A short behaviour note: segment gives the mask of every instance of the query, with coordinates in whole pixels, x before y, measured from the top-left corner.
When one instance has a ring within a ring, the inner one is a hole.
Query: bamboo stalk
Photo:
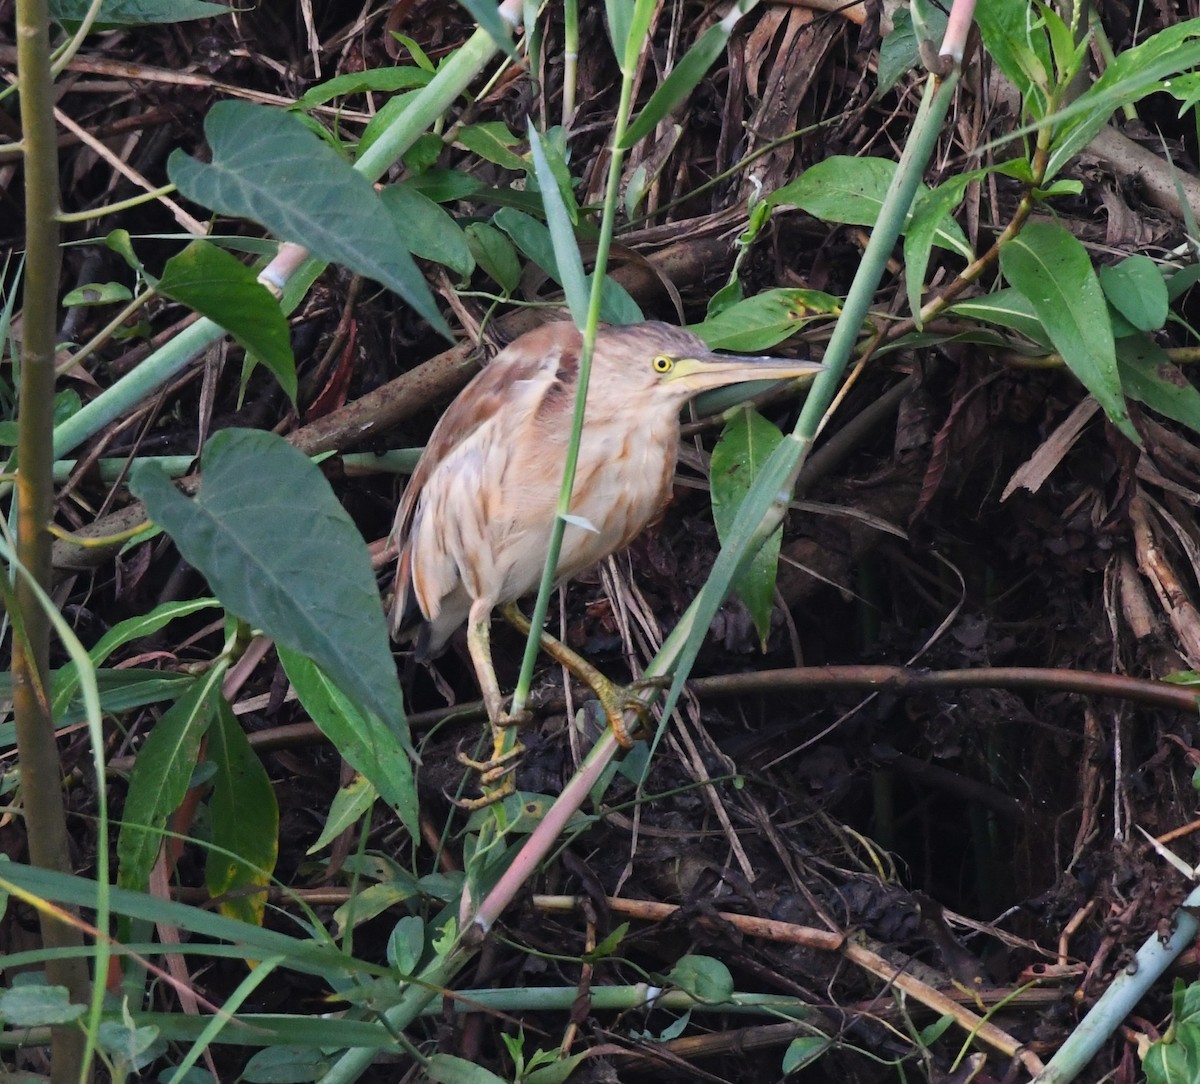
[[[19,403],[17,506],[17,558],[41,585],[49,583],[51,539],[48,530],[53,500],[51,431],[53,426],[57,297],[61,259],[57,221],[59,186],[47,0],[17,0],[18,79],[25,164],[26,256]],[[69,874],[71,868],[61,772],[48,694],[50,620],[30,582],[19,576],[16,583],[13,658],[13,697],[26,835],[32,864]],[[55,1084],[79,1081],[85,1065],[85,1034],[72,1024],[51,1029],[51,1079]],[[49,985],[66,987],[72,1002],[87,1002],[90,982],[83,954],[48,960],[44,968]],[[74,925],[40,911],[39,920],[44,946],[53,949],[83,950],[82,934]]]

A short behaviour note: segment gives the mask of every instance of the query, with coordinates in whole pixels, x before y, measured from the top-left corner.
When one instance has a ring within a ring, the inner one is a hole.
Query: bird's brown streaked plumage
[[[418,655],[435,654],[464,622],[469,622],[468,643],[494,727],[501,719],[501,701],[490,657],[487,628],[493,610],[535,590],[545,563],[564,465],[579,368],[581,335],[572,323],[549,323],[518,338],[469,383],[440,419],[398,507],[393,534],[399,548],[392,618],[394,636],[418,626]],[[686,401],[705,389],[749,380],[800,377],[820,369],[814,362],[729,357],[713,354],[695,334],[664,323],[601,328],[595,344],[571,513],[596,529],[567,524],[555,577],[561,583],[627,545],[659,513],[669,497],[679,443],[679,412]]]

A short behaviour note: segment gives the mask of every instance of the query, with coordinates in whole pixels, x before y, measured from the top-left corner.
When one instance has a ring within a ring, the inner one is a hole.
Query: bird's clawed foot
[[[589,683],[596,694],[617,742],[625,749],[630,748],[654,729],[654,720],[649,705],[639,694],[646,690],[661,690],[670,686],[670,677],[649,677],[638,679],[627,685],[618,685],[596,672]],[[630,711],[636,715],[636,726],[632,729],[626,724],[625,717]]]
[[[540,639],[542,649],[593,690],[598,698],[617,741],[625,749],[631,748],[639,738],[654,729],[648,703],[638,694],[645,690],[667,688],[671,681],[666,677],[652,677],[639,679],[626,686],[617,685],[576,652],[543,630]],[[501,609],[502,616],[521,632],[527,634],[531,626],[529,621],[514,603],[507,603]],[[638,723],[632,732],[625,722],[625,715],[630,712],[636,714]]]
[[[483,793],[475,799],[451,799],[459,808],[470,811],[487,807],[500,801],[515,792],[515,772],[525,748],[519,741],[510,748],[505,748],[507,741],[505,733],[508,728],[523,726],[533,719],[531,713],[524,711],[516,714],[503,713],[498,716],[493,725],[493,755],[487,760],[476,760],[459,751],[455,754],[457,761],[464,766],[479,773]]]

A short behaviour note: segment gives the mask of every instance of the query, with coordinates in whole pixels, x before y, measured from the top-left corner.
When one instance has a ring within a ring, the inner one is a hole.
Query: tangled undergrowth
[[[874,297],[867,335],[879,348],[854,375],[805,467],[785,525],[766,637],[738,596],[723,604],[652,760],[641,746],[456,982],[456,990],[503,990],[491,1012],[460,1004],[407,1029],[407,1042],[515,1078],[537,1049],[583,1055],[570,1079],[770,1080],[801,1062],[803,1080],[1015,1080],[1052,1054],[1142,943],[1165,929],[1191,886],[1146,837],[1193,864],[1198,730],[1188,691],[1154,682],[1200,668],[1200,455],[1194,430],[1148,394],[1128,404],[1139,447],[1052,350],[1011,325],[985,332],[970,310],[939,312],[905,340],[909,284],[897,259]],[[131,457],[194,457],[211,434],[230,428],[273,430],[313,455],[383,568],[401,480],[373,454],[418,447],[481,358],[563,308],[554,269],[536,255],[539,180],[529,168],[526,117],[558,140],[589,268],[621,77],[601,4],[580,5],[578,66],[568,63],[559,5],[536,14],[537,61],[504,64],[393,169],[465,226],[470,268],[435,258],[437,235],[412,247],[457,346],[371,278],[331,267],[287,318],[298,383],[294,407],[276,375],[228,339],[89,440],[58,485],[54,523],[65,532],[104,538],[146,515],[123,484]],[[873,3],[824,11],[815,3],[764,3],[743,17],[705,77],[626,157],[610,272],[646,318],[701,325],[725,300],[777,295],[775,352],[821,357],[835,315],[813,298],[846,296],[867,241],[864,224],[769,198],[823,162],[900,155],[918,108],[924,72],[894,68],[895,29]],[[65,68],[58,97],[63,207],[84,211],[165,183],[171,151],[208,158],[204,118],[222,100],[286,106],[334,77],[394,68],[426,72],[462,47],[475,25],[462,7],[422,1],[358,5],[265,3],[224,17],[94,34]],[[480,817],[454,808],[481,717],[471,664],[459,642],[428,671],[398,656],[416,753],[420,834],[410,837],[387,804],[355,809],[322,837],[331,805],[355,780],[270,652],[242,673],[232,709],[265,768],[278,809],[278,855],[263,922],[294,935],[303,920],[326,925],[362,960],[397,966],[398,920],[436,915],[456,894]],[[671,507],[631,548],[563,589],[550,609],[565,640],[612,677],[637,678],[704,583],[719,546],[705,479],[722,422],[689,423]],[[1173,177],[1190,178],[1198,152],[1192,116],[1161,92],[1092,141],[1059,177],[1075,183],[1030,220],[1066,227],[1100,268],[1134,255],[1185,262],[1188,227]],[[163,534],[120,550],[56,542],[55,600],[86,647],[125,620],[210,593]],[[177,193],[65,228],[63,291],[112,282],[137,292],[125,244],[155,277],[209,211]],[[1014,89],[977,40],[924,182],[931,187],[1009,156],[1020,118]],[[595,713],[557,669],[541,666],[518,779],[535,819],[587,751]],[[58,382],[64,413],[131,371],[193,317],[163,290]],[[378,984],[331,985],[317,970],[266,977],[241,1005],[242,1012],[373,1015],[390,1003]],[[109,664],[186,674],[221,651],[223,624],[201,609],[120,648]],[[633,84],[641,104],[723,12],[687,1],[658,9]],[[1022,207],[1023,178],[994,172],[963,185],[955,216],[969,251],[984,254]],[[75,872],[95,875],[97,803],[84,728],[60,735]],[[1165,978],[1079,1079],[1137,1079],[1139,1048],[1165,1031],[1172,1005]],[[1183,22],[1183,14],[1097,2],[1087,59],[1097,64]],[[396,85],[306,100],[313,123],[351,142],[406,89]],[[113,807],[162,706],[125,706],[105,734]],[[1182,281],[1153,337],[1164,379],[1188,386],[1194,307]],[[205,901],[205,846],[181,843],[156,891],[193,904]],[[689,1010],[613,1008],[603,991],[647,981],[701,995]],[[245,961],[230,957],[173,978],[218,1005],[244,982]],[[728,978],[735,990],[781,998],[774,1018],[705,1011],[704,994]],[[67,307],[59,341],[84,345],[113,319],[112,304]],[[931,250],[924,301],[956,282],[966,262],[952,245]],[[33,913],[12,905],[0,929],[4,955],[33,947]],[[5,248],[19,250],[20,169],[5,158]],[[492,636],[503,688],[516,683],[522,639],[498,625]],[[217,1079],[235,1079],[249,1048],[215,1043],[208,1052]],[[212,839],[202,775],[191,792],[200,817],[175,821],[182,836]],[[415,1079],[412,1055],[385,1055],[362,1079]],[[797,401],[774,396],[760,408],[784,432],[796,421]],[[23,821],[0,824],[2,850],[26,861]],[[145,1007],[173,1013],[191,996],[162,984]],[[556,1006],[521,1002],[520,991],[552,987],[572,995]],[[954,1015],[989,1025],[966,1056]],[[39,1068],[36,1044],[6,1051],[6,1067]],[[214,234],[258,238],[253,225],[217,217]],[[164,1031],[147,1072],[179,1063]],[[985,299],[997,283],[994,267],[958,295]],[[797,928],[850,936],[849,946],[804,939]],[[318,1080],[329,1064],[321,1052],[293,1078]],[[1193,982],[1197,958],[1189,950],[1171,974]]]

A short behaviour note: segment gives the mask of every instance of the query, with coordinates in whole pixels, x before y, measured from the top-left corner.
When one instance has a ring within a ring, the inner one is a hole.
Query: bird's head
[[[683,402],[706,390],[744,382],[794,379],[813,375],[823,368],[819,363],[807,360],[721,354],[715,353],[694,333],[663,323],[648,323],[604,329],[597,341],[596,358],[601,366],[606,358],[618,362],[627,378],[632,377],[652,395]]]

